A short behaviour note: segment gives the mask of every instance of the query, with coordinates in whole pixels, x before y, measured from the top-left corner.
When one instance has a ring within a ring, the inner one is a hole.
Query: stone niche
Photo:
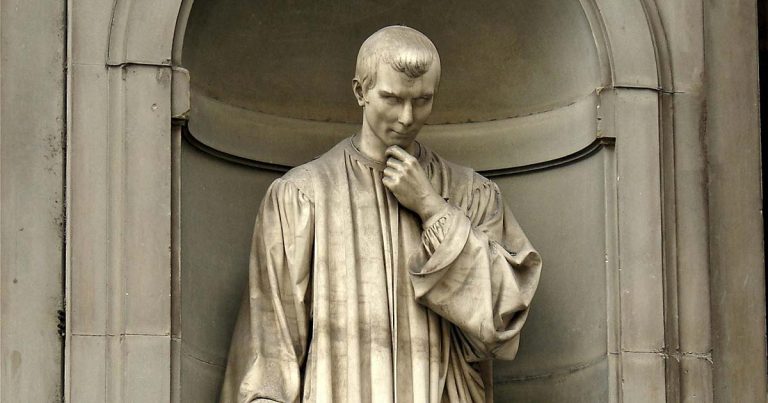
[[[352,96],[351,84],[358,47],[369,34],[386,25],[404,24],[425,32],[439,49],[444,70],[430,125],[423,130],[422,140],[447,158],[474,167],[496,181],[526,232],[543,255],[545,269],[516,361],[494,363],[495,401],[608,401],[612,370],[609,363],[610,269],[605,257],[614,254],[610,216],[613,189],[605,177],[613,173],[614,147],[597,139],[599,88],[604,85],[598,50],[587,13],[579,0],[427,1],[356,2],[195,0],[183,40],[182,65],[191,72],[192,108],[188,129],[181,147],[181,280],[179,317],[181,345],[179,375],[181,402],[212,402],[218,393],[236,312],[246,285],[248,251],[253,221],[266,187],[286,169],[313,158],[358,129],[361,113]]]

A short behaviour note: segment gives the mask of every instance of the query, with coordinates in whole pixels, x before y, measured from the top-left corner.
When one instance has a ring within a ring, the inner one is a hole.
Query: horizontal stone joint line
[[[153,67],[164,68],[170,68],[174,67],[169,60],[168,64],[162,63],[158,63],[135,61],[129,62],[113,63],[107,62],[106,65],[107,67],[116,68],[121,68],[135,66]]]
[[[714,364],[712,356],[712,351],[704,353],[696,352],[673,352],[665,354],[668,358],[672,358],[676,360],[676,361],[680,361],[684,358],[692,358],[706,361],[710,364]]]
[[[78,62],[74,62],[73,60],[72,65],[73,66],[91,66],[106,67],[104,68],[110,67],[108,64],[104,63],[98,63]]]
[[[223,364],[211,362],[207,360],[198,357],[190,354],[182,350],[181,352],[183,356],[190,358],[201,363],[220,368],[224,369],[225,365]]]
[[[646,354],[665,355],[666,357],[667,353],[665,351],[661,350],[633,350],[623,349],[622,348],[621,353],[642,354]]]
[[[639,85],[614,85],[609,87],[606,87],[606,89],[625,90],[646,91],[661,92],[665,91],[659,87],[655,87]]]
[[[680,352],[679,354],[683,356],[688,356],[704,358],[711,358],[712,356],[712,351],[710,351],[705,353],[697,352]]]
[[[127,336],[135,336],[158,337],[169,337],[171,333],[144,333],[132,332],[110,333],[80,333],[72,332],[71,335],[81,337],[104,337]]]
[[[607,356],[603,355],[589,361],[579,363],[571,366],[554,369],[554,370],[542,373],[509,378],[502,381],[495,382],[495,384],[506,384],[530,381],[563,377],[588,368],[601,363],[607,360]]]
[[[686,94],[685,91],[672,90],[668,90],[660,87],[640,86],[624,85],[615,85],[617,86],[605,87],[602,89],[603,91],[612,89],[623,90],[649,91],[659,92],[658,93],[670,95],[679,94]]]
[[[621,353],[609,352],[609,354],[618,355],[625,353],[636,354],[655,355],[661,357],[665,359],[674,359],[680,362],[682,358],[694,358],[707,361],[710,363],[713,363],[712,355],[711,351],[706,353],[694,352],[679,352],[657,351],[642,351],[622,350]]]

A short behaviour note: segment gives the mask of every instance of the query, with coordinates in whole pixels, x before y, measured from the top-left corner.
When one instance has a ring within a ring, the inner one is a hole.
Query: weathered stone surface
[[[634,0],[596,0],[595,2],[600,10],[607,33],[613,69],[613,86],[625,87],[657,88],[659,84],[656,58],[654,50],[655,46],[642,1]]]
[[[680,401],[684,403],[708,403],[714,401],[713,390],[713,379],[712,375],[713,365],[711,358],[709,354],[700,355],[702,354],[691,355],[685,354],[680,359],[681,382],[680,387]]]
[[[72,66],[70,100],[72,121],[71,125],[69,174],[71,179],[69,189],[70,219],[70,258],[71,272],[69,301],[71,333],[81,335],[105,335],[107,330],[109,293],[108,238],[109,197],[107,191],[110,179],[110,168],[108,150],[108,134],[109,127],[107,70],[104,66],[77,64]]]
[[[701,94],[704,83],[704,32],[702,24],[704,16],[703,1],[655,1],[661,20],[670,55],[671,72],[674,88],[668,89],[676,92]],[[694,118],[688,122],[693,123],[700,119]],[[690,23],[679,23],[684,20]]]
[[[115,4],[110,26],[107,59],[108,64],[116,66],[128,63],[158,65],[171,65],[173,40],[178,13],[182,0],[166,0],[162,1],[148,0],[117,0]]]
[[[695,94],[682,93],[674,95],[675,153],[675,193],[677,208],[677,245],[677,283],[681,285],[677,289],[677,295],[679,308],[679,343],[681,352],[708,354],[711,349],[711,333],[701,330],[711,327],[709,305],[710,287],[707,239],[708,230],[707,223],[706,165],[704,145],[701,137],[704,108],[702,96]]]
[[[122,272],[125,314],[124,331],[129,334],[170,335],[170,237],[171,223],[170,219],[171,197],[170,113],[171,69],[145,66],[126,67],[121,79],[123,84],[122,93],[125,109],[122,116],[125,122],[124,131],[115,131],[111,133],[112,140],[117,142],[122,151],[122,187],[113,189],[120,203],[122,248],[123,259],[118,269]]]
[[[621,316],[621,351],[651,351],[660,352],[664,347],[661,211],[660,180],[660,155],[658,131],[658,96],[656,92],[645,90],[617,90],[615,112],[623,118],[615,123],[617,151],[618,226]]]
[[[666,402],[664,374],[664,357],[660,354],[656,353],[634,352],[624,352],[621,358],[622,378],[622,394],[621,401],[628,403],[659,403]]]
[[[765,266],[763,244],[763,224],[761,192],[759,116],[757,56],[757,31],[754,0],[716,0],[705,2],[705,62],[707,73],[707,144],[709,187],[709,242],[710,254],[712,323],[715,401],[763,402],[766,396],[765,289]]]
[[[70,341],[70,355],[72,359],[69,363],[69,374],[70,391],[66,401],[77,402],[107,402],[107,391],[103,381],[107,378],[108,371],[111,366],[106,356],[107,346],[107,338],[102,336],[88,336],[72,335]]]
[[[65,3],[61,2],[1,0],[0,8],[0,402],[51,402],[61,399],[62,375],[61,367],[63,346],[57,330],[58,310],[63,308],[63,273],[62,269],[65,223],[64,167],[65,125]]]
[[[108,48],[109,34],[112,23],[112,18],[114,3],[97,0],[79,0],[70,3],[71,7],[68,11],[71,20],[69,25],[71,50],[71,61],[73,65],[82,64],[89,64],[104,67]]]
[[[128,335],[121,338],[120,342],[123,353],[123,365],[122,394],[117,401],[128,402],[170,402],[170,338],[161,336]]]
[[[608,394],[608,387],[605,377],[608,367],[606,358],[590,366],[583,368],[578,371],[564,371],[547,374],[539,378],[527,380],[520,382],[498,382],[494,389],[494,403],[536,402],[556,402],[597,403],[610,402]]]

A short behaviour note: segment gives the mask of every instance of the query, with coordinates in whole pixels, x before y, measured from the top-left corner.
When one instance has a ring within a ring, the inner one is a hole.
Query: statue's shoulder
[[[490,189],[494,191],[498,191],[498,187],[496,183],[477,172],[473,170],[473,176],[472,185],[474,189]]]
[[[314,188],[311,170],[307,163],[299,166],[292,168],[279,179],[289,183],[296,187],[300,192],[304,194],[312,200],[314,199]]]
[[[451,176],[455,177],[460,180],[464,183],[471,182],[472,178],[477,174],[471,167],[465,166],[455,162],[446,159],[435,154],[439,160],[440,160],[444,170],[450,171]]]
[[[484,183],[488,183],[491,181],[484,177],[472,168],[449,160],[443,157],[436,152],[425,146],[422,146],[428,154],[428,158],[434,165],[439,166],[444,176],[450,178],[451,186],[470,187]]]
[[[327,183],[327,177],[332,176],[339,166],[344,166],[343,162],[339,165],[339,161],[343,161],[344,147],[344,140],[331,149],[312,160],[289,170],[281,179],[289,182],[296,186],[298,189],[314,200],[314,190],[318,182]]]
[[[474,191],[481,190],[485,190],[496,191],[497,187],[495,183],[483,176],[472,168],[446,159],[430,149],[426,149],[430,155],[429,157],[434,165],[439,167],[442,176],[448,186],[450,192],[453,196],[462,198],[471,195]]]

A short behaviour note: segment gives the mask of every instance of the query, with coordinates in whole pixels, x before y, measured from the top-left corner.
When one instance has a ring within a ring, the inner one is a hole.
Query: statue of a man
[[[519,335],[539,279],[541,259],[504,205],[497,185],[469,169],[447,161],[414,140],[430,114],[440,78],[441,62],[432,41],[418,31],[402,26],[388,26],[367,38],[359,52],[353,91],[364,117],[361,130],[317,159],[292,170],[272,184],[262,202],[255,225],[250,262],[249,288],[235,328],[221,398],[221,402],[486,402],[486,390],[478,363],[494,358],[513,359],[518,349]]]

